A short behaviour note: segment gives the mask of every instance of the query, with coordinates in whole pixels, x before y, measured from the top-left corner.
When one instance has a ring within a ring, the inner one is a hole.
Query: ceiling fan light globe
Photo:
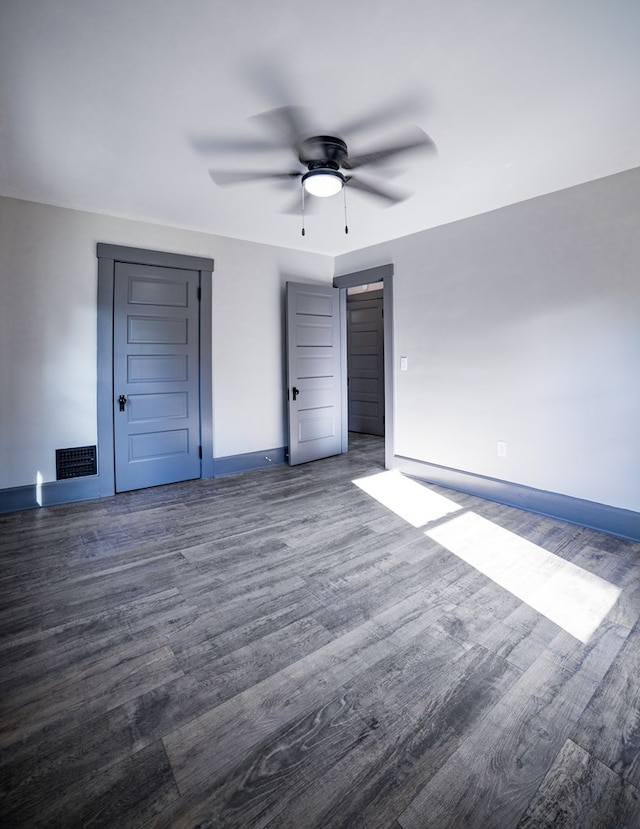
[[[321,197],[329,197],[335,195],[341,191],[345,182],[344,178],[340,172],[331,170],[313,170],[302,176],[302,183],[307,193],[314,196]]]

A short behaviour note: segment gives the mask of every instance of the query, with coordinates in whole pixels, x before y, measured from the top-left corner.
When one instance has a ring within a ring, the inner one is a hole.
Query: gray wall
[[[214,258],[213,304],[214,456],[221,457],[284,446],[283,327],[283,296],[285,279],[330,282],[334,266],[333,258],[219,237],[0,197],[0,449],[0,490],[55,480],[55,449],[97,443],[96,394],[97,241]]]
[[[398,455],[640,512],[640,170],[635,170],[337,258],[337,274],[394,262],[395,446]],[[211,257],[215,260],[213,301],[214,455],[224,457],[285,445],[282,364],[282,301],[284,280],[330,281],[334,270],[333,258],[10,199],[0,199],[0,489],[55,480],[55,448],[96,443],[96,245],[98,241]],[[496,455],[496,441],[507,441],[507,458]],[[409,358],[409,371],[399,372],[400,356]]]
[[[395,451],[397,455],[640,512],[640,170],[637,169],[337,258],[336,273],[342,274],[387,262],[394,263]],[[507,441],[507,457],[497,457],[497,441]],[[408,356],[409,371],[399,372],[400,356]]]

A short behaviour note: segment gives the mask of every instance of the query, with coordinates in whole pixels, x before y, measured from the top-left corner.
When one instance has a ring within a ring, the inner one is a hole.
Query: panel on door
[[[384,351],[383,304],[381,292],[355,294],[347,297],[347,348],[348,370],[348,422],[350,431],[381,436],[385,434],[384,414],[385,410],[384,383]]]
[[[328,286],[303,284],[288,282],[286,287],[289,454],[289,464],[294,465],[342,453],[342,393],[341,350],[343,321],[340,314],[339,289]]]
[[[199,273],[195,271],[122,263],[116,263],[114,293],[114,432],[116,488],[118,492],[200,477],[199,326]]]

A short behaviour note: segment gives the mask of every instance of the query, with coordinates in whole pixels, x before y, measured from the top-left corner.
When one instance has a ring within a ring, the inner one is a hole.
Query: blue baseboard
[[[284,464],[286,460],[286,447],[280,447],[272,449],[255,452],[222,457],[213,459],[213,478],[217,477],[265,468],[271,466]]]
[[[633,541],[640,541],[640,513],[529,487],[420,461],[396,455],[392,466],[402,472],[418,479],[493,501],[562,520]]]
[[[105,493],[100,491],[100,479],[97,475],[85,477],[5,489],[0,491],[0,514],[59,504],[90,500],[112,495],[112,491]],[[213,478],[284,464],[286,460],[286,447],[281,447],[262,451],[213,459]],[[202,477],[212,477],[208,474]]]
[[[584,500],[424,462],[396,455],[393,464],[394,468],[419,479],[500,503],[558,519],[634,541],[640,541],[640,513]],[[96,499],[100,497],[99,476],[88,476],[81,478],[50,482],[0,490],[0,513],[5,513],[60,504]],[[286,461],[286,447],[217,458],[213,458],[213,475],[217,477],[255,470],[275,465],[283,465]]]
[[[0,513],[5,513],[60,504],[96,499],[100,497],[99,484],[99,475],[57,481],[0,490]]]

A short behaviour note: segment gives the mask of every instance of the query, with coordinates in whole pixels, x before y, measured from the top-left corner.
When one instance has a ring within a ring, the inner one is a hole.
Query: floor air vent
[[[56,449],[56,479],[60,480],[97,474],[97,449],[95,445],[89,446],[61,449]]]

